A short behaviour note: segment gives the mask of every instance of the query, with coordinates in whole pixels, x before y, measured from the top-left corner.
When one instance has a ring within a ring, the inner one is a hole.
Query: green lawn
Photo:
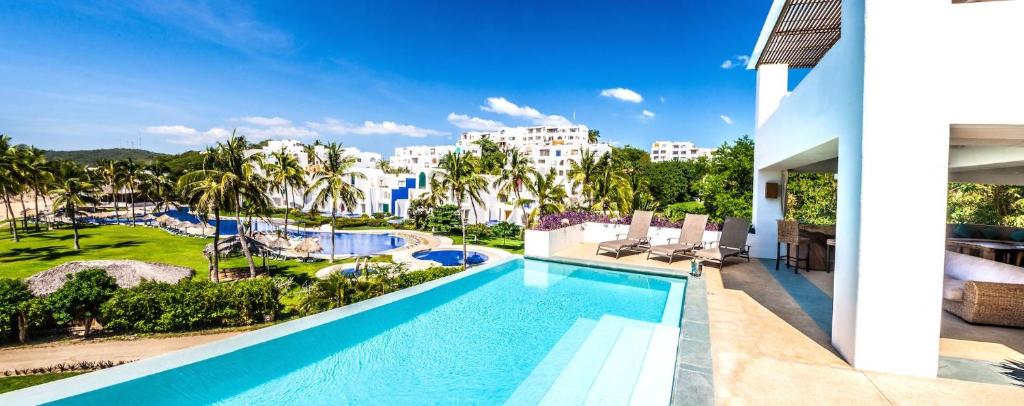
[[[6,377],[0,378],[0,393],[8,392],[36,385],[58,380],[85,373],[80,371],[74,372],[65,372],[23,376]]]
[[[80,252],[73,249],[71,229],[18,233],[23,238],[15,244],[8,233],[0,239],[0,277],[23,278],[66,262],[75,260],[128,259],[185,266],[196,270],[196,279],[207,279],[207,261],[202,252],[203,247],[213,240],[178,236],[155,228],[119,226],[91,226],[80,229]],[[315,263],[302,263],[295,261],[268,260],[272,275],[294,276],[299,283],[306,280],[327,263],[323,262]],[[236,267],[245,266],[245,258],[233,258],[220,263],[222,267]]]
[[[524,254],[524,241],[512,239],[491,238],[489,239],[481,239],[474,242],[471,238],[468,243],[496,248],[508,251],[514,254]],[[453,235],[448,237],[453,239],[453,244],[458,245],[462,244],[462,235]]]

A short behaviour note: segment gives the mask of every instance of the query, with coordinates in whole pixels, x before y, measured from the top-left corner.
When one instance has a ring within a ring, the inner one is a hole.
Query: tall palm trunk
[[[35,231],[39,231],[40,214],[39,207],[39,190],[36,188],[34,188],[34,199],[35,221]]]
[[[284,235],[287,240],[288,235],[287,233],[289,216],[290,208],[290,199],[289,190],[287,186],[285,186],[285,196],[286,204],[284,222]]]
[[[467,269],[468,256],[467,255],[466,229],[466,221],[465,216],[461,207],[462,201],[459,201],[459,207],[460,219],[462,226],[462,249],[463,247],[462,269],[465,270]]]
[[[77,225],[77,220],[74,206],[69,204],[66,207],[70,217],[73,229],[73,233],[74,237],[73,239],[74,243],[74,250],[80,250],[79,237],[79,233]],[[86,328],[88,329],[88,325]]]
[[[335,238],[335,233],[336,213],[337,209],[336,200],[332,200],[333,204],[332,203],[331,224],[331,254],[330,261],[332,264],[335,260],[335,245],[336,247]]]
[[[240,210],[242,204],[240,196],[237,200],[237,206],[239,209],[235,211],[235,215],[238,229],[237,232],[243,252],[246,258],[250,272],[250,277],[255,278],[255,265],[248,245],[247,238],[242,221]]]
[[[214,208],[215,222],[214,247],[213,268],[210,273],[210,279],[217,284],[219,281],[219,251],[220,229],[220,215],[219,208]]]
[[[132,184],[129,184],[130,201],[131,207],[130,206],[131,212],[131,224],[134,228],[135,224],[135,199],[134,188]]]
[[[20,193],[22,194],[19,194],[19,198],[21,205],[23,230],[27,229],[27,225],[28,217],[26,213],[27,209],[24,198],[24,193]]]
[[[8,213],[14,242],[19,242],[19,237],[17,231],[17,222],[10,202],[10,198],[6,187],[5,185],[2,189],[5,206]]]
[[[111,187],[112,191],[112,195],[111,195],[115,210],[115,218],[117,223],[121,222],[120,221],[119,207],[117,197],[119,189],[120,188],[117,188],[112,185]]]

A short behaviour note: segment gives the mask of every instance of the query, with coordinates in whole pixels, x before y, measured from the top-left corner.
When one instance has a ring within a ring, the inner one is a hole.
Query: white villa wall
[[[780,178],[782,170],[838,156],[837,251],[833,310],[832,343],[856,368],[934,377],[937,369],[944,230],[950,124],[1023,124],[1024,116],[1019,99],[1024,95],[1024,81],[1019,72],[1024,57],[1019,50],[1024,40],[1024,2],[990,2],[965,4],[863,0],[842,2],[842,38],[756,131],[754,224],[761,236],[753,255],[772,257],[779,200],[763,198],[763,182]],[[893,226],[912,231],[913,237],[894,250]]]

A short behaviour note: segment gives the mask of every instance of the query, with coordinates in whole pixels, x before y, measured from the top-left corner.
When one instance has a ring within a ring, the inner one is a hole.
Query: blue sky
[[[606,140],[646,148],[656,139],[692,140],[702,146],[715,146],[753,131],[754,73],[736,65],[751,51],[771,1],[405,1],[378,0],[361,2],[258,2],[254,3],[143,1],[129,5],[118,2],[31,1],[0,4],[0,131],[20,142],[50,149],[76,149],[138,145],[154,151],[179,152],[220,140],[234,127],[253,138],[291,138],[335,141],[388,155],[395,146],[448,144],[465,129],[570,121],[598,128]]]

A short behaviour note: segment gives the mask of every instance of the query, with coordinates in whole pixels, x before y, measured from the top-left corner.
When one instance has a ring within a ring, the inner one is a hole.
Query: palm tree
[[[178,186],[181,193],[194,211],[205,221],[211,213],[214,217],[214,251],[212,267],[209,271],[211,280],[219,283],[219,250],[221,209],[229,205],[232,183],[230,175],[215,169],[204,169],[190,172],[178,179]]]
[[[459,210],[463,241],[463,269],[467,269],[466,217],[462,206],[468,199],[473,206],[474,212],[476,203],[483,204],[481,193],[487,190],[487,181],[479,172],[474,159],[469,154],[450,152],[439,162],[437,169],[432,175],[432,184],[446,191]]]
[[[233,207],[238,228],[239,241],[250,270],[250,277],[255,277],[255,264],[247,240],[247,235],[241,214],[243,210],[253,211],[262,210],[270,205],[265,192],[267,183],[263,177],[259,175],[257,169],[262,167],[263,154],[250,154],[245,151],[249,145],[244,136],[239,136],[233,131],[231,137],[227,140],[218,144],[215,149],[209,150],[205,165],[217,169],[222,175],[220,181],[226,189],[227,193],[226,197]]]
[[[600,159],[599,170],[596,177],[592,181],[593,186],[594,199],[592,203],[592,208],[606,214],[613,210],[623,215],[629,211],[628,205],[633,199],[629,183],[622,175],[616,165],[613,165],[609,154],[606,154]]]
[[[86,172],[76,164],[69,161],[63,161],[58,166],[58,171],[56,186],[52,191],[52,211],[56,212],[62,208],[70,218],[73,230],[74,250],[80,250],[79,235],[77,224],[77,213],[80,207],[88,203],[93,203],[97,201],[96,196],[99,191],[97,186],[87,178]]]
[[[12,196],[20,192],[22,183],[21,174],[18,163],[18,153],[17,148],[10,145],[10,137],[0,134],[0,188],[11,227],[14,242],[19,242],[19,237],[17,231],[17,221],[10,201]]]
[[[600,131],[596,129],[589,129],[587,135],[588,143],[592,144],[596,144],[598,141],[600,137]]]
[[[284,236],[287,236],[287,231],[290,211],[292,210],[290,197],[293,189],[305,187],[307,184],[304,170],[295,156],[289,153],[286,149],[283,148],[279,151],[271,153],[274,162],[267,164],[264,170],[267,174],[271,186],[284,194],[285,200]]]
[[[140,176],[141,168],[132,158],[129,158],[119,163],[118,174],[120,178],[120,184],[129,187],[131,225],[135,227],[135,188]]]
[[[585,200],[586,206],[592,206],[594,202],[594,188],[593,181],[598,175],[601,169],[600,166],[603,162],[602,158],[597,157],[596,151],[584,149],[581,149],[581,158],[578,162],[574,160],[570,160],[570,169],[567,176],[571,179],[572,189],[574,193],[579,188]]]
[[[306,194],[315,191],[313,202],[315,206],[319,206],[330,203],[331,207],[331,256],[330,260],[333,264],[335,257],[335,239],[333,238],[335,230],[338,205],[343,204],[347,207],[353,207],[363,196],[363,192],[354,186],[355,179],[364,179],[366,175],[352,170],[356,162],[356,158],[346,154],[340,144],[332,142],[326,146],[326,155],[319,164],[313,175],[313,179]]]
[[[541,216],[561,212],[564,207],[564,203],[567,194],[564,186],[556,180],[556,174],[554,168],[551,168],[547,174],[535,172],[532,181],[525,184],[526,189],[534,198],[534,202],[536,206],[530,214],[528,223],[532,224],[535,220]]]
[[[27,155],[28,159],[27,167],[32,175],[28,180],[28,186],[32,191],[34,196],[35,226],[36,231],[38,231],[40,221],[39,198],[44,196],[44,205],[46,204],[45,197],[47,191],[49,187],[54,181],[54,177],[43,150],[33,147],[29,147]]]
[[[175,182],[173,175],[169,168],[164,164],[156,163],[149,166],[142,173],[139,186],[141,192],[148,200],[154,204],[154,212],[168,210],[177,205],[177,198]]]
[[[498,189],[498,194],[506,199],[510,196],[514,196],[515,200],[513,203],[513,214],[516,207],[522,207],[525,202],[521,199],[521,191],[522,185],[529,181],[532,175],[535,171],[532,160],[529,156],[521,152],[518,148],[512,147],[505,151],[505,161],[502,171],[495,181],[493,186]]]
[[[121,185],[118,184],[120,168],[119,162],[107,159],[105,159],[98,162],[97,170],[104,181],[104,185],[110,189],[115,211],[115,217],[118,223],[120,221],[119,208],[117,199],[117,195]]]

